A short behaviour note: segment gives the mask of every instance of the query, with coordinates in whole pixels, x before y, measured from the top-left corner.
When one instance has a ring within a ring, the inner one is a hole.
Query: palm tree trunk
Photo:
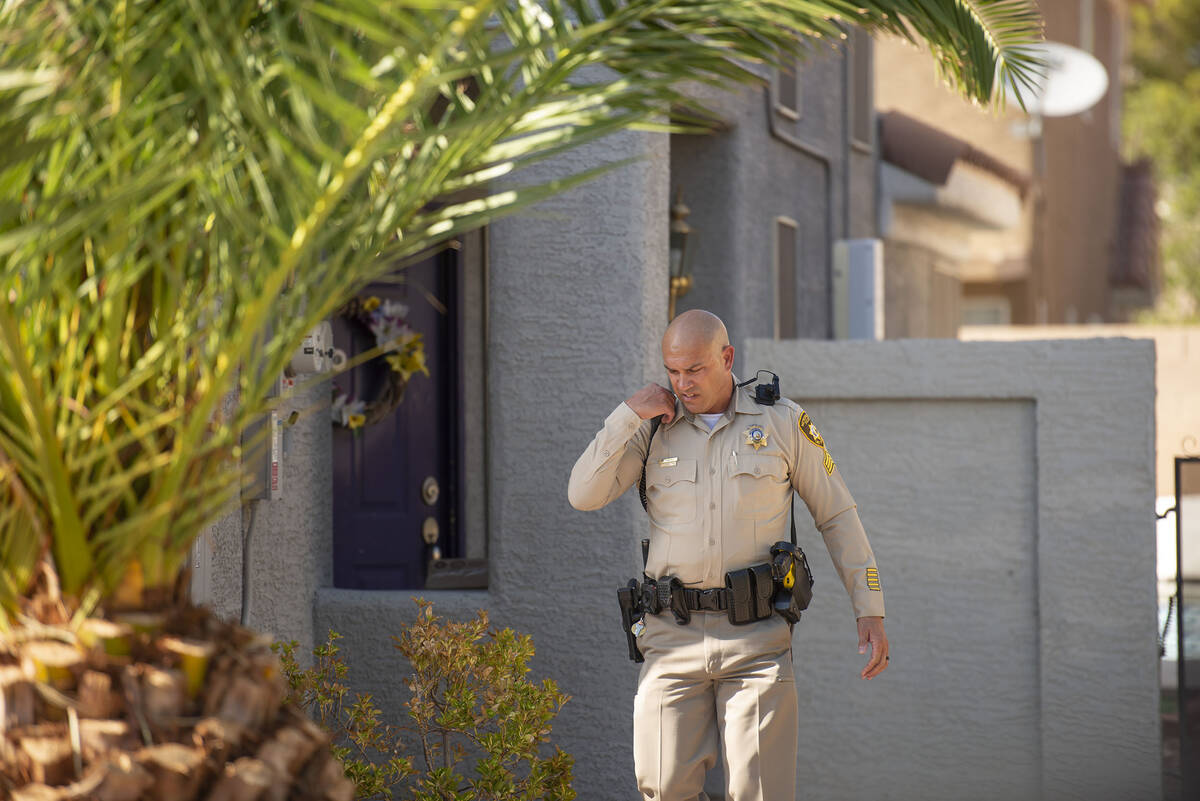
[[[141,631],[120,622],[92,623],[80,637],[63,625],[28,626],[0,642],[0,783],[16,801],[134,801],[144,799],[235,801],[351,801],[355,789],[330,751],[327,734],[299,711],[282,703],[286,690],[280,667],[267,638],[215,618],[206,610],[179,605],[163,613],[157,630]]]

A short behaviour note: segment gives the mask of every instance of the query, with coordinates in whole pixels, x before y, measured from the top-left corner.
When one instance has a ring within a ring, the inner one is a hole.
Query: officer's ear
[[[725,345],[722,350],[722,360],[724,368],[727,371],[731,370],[734,362],[734,347],[731,345]]]

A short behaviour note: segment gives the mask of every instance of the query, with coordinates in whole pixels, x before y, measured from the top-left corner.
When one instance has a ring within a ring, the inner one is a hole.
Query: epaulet
[[[776,401],[776,405],[780,406],[784,406],[792,410],[798,414],[803,410],[797,403],[788,398],[781,397],[780,399]]]

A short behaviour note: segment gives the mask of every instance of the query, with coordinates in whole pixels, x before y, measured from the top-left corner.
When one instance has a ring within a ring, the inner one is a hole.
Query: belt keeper
[[[724,588],[711,588],[707,589],[689,589],[685,590],[688,607],[692,610],[715,611],[726,611],[728,607],[728,591]]]

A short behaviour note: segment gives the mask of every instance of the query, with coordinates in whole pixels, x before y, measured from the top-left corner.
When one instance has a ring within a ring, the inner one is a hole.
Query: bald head
[[[671,322],[663,336],[662,345],[663,360],[675,394],[691,413],[716,413],[727,409],[732,392],[731,372],[735,349],[730,345],[726,327],[718,317],[710,312],[701,310],[689,310],[679,315]]]
[[[668,326],[664,334],[662,345],[664,354],[671,350],[686,348],[690,349],[711,347],[719,351],[729,344],[727,329],[719,317],[705,310],[693,309],[679,314]]]

